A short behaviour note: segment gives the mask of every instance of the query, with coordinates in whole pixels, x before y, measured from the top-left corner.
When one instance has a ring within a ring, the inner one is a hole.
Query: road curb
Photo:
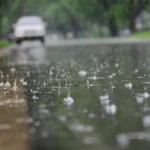
[[[88,46],[92,45],[90,46],[96,45],[94,46],[99,45],[126,45],[137,44],[135,45],[144,44],[150,44],[150,39],[121,39],[115,38],[117,39],[83,39],[71,40],[67,40],[53,41],[50,43],[46,44],[47,47],[65,47],[80,46]]]

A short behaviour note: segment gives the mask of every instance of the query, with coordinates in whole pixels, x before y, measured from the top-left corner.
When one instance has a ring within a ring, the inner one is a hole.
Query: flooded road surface
[[[0,133],[1,137],[0,142],[0,147],[14,140],[13,144],[17,144],[22,148],[16,148],[22,150],[26,149],[37,150],[81,150],[85,149],[90,150],[119,150],[123,149],[128,150],[150,150],[150,66],[150,58],[149,44],[118,44],[109,45],[105,44],[83,45],[56,46],[45,48],[41,43],[33,42],[24,42],[19,46],[8,54],[0,58],[0,83],[1,87],[0,102],[1,111]],[[3,142],[6,136],[7,141]]]

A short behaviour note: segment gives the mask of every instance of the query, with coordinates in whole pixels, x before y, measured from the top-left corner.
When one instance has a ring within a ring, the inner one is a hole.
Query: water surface
[[[85,149],[90,150],[116,150],[120,149],[133,150],[148,150],[150,147],[150,105],[149,101],[150,85],[150,63],[149,58],[150,54],[149,49],[149,45],[137,45],[133,44],[129,45],[106,45],[76,46],[45,48],[41,45],[36,47],[26,44],[21,47],[12,55],[7,56],[1,60],[1,70],[7,74],[9,69],[13,67],[16,69],[15,74],[17,77],[17,84],[19,87],[24,83],[23,90],[27,104],[27,111],[31,149],[34,150],[47,150],[51,149],[60,150],[81,150]],[[23,78],[24,79],[23,83],[19,80]]]

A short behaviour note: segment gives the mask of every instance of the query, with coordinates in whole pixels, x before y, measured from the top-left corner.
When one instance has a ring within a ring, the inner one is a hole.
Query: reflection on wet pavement
[[[45,49],[43,44],[37,41],[33,42],[26,41],[24,42],[20,45],[18,45],[17,50],[15,57],[17,58],[13,59],[13,62],[12,63],[18,64],[22,65],[21,64],[25,65],[24,64],[42,63],[45,62]]]
[[[24,43],[16,51],[11,54],[0,59],[1,63],[0,67],[1,75],[0,83],[1,87],[1,97],[8,95],[16,99],[10,98],[7,100],[0,100],[0,106],[3,113],[6,106],[10,107],[7,111],[16,112],[9,118],[17,118],[16,124],[28,123],[28,129],[30,137],[30,146],[32,150],[47,150],[51,149],[60,150],[81,150],[85,149],[90,150],[111,150],[113,149],[142,150],[140,149],[149,150],[150,132],[149,134],[150,120],[150,90],[149,45],[109,45],[96,45],[75,47],[58,47],[46,49],[39,43],[34,44]],[[0,129],[5,133],[15,127],[7,120],[5,123],[0,124]],[[27,107],[27,120],[21,119]],[[28,138],[25,131],[22,137]],[[20,131],[23,126],[16,127]],[[7,93],[9,88],[12,94]],[[25,102],[27,102],[27,106],[25,108]],[[1,115],[2,120],[5,115]]]
[[[9,85],[5,84],[2,86],[1,84],[0,93],[0,137],[1,135],[0,142],[0,149],[3,150],[10,150],[8,149],[15,150],[17,149],[22,150],[27,150],[29,149],[28,142],[29,140],[27,127],[26,106],[26,101],[23,99],[24,95],[23,93],[19,91],[15,92],[14,93],[13,88],[7,86]]]

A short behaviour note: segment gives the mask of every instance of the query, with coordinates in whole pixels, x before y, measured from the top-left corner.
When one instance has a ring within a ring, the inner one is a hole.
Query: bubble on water
[[[109,75],[108,78],[111,79],[113,78],[113,75]]]
[[[123,148],[127,148],[129,146],[130,142],[130,141],[136,139],[134,140],[139,140],[148,141],[149,143],[150,139],[150,132],[146,132],[148,131],[144,132],[136,132],[124,133],[117,136],[116,139],[117,142],[119,147]]]
[[[119,67],[119,64],[117,63],[116,62],[114,66],[117,68]]]
[[[93,76],[88,78],[89,79],[96,81],[98,79],[96,75]]]
[[[32,89],[31,93],[36,94],[40,93],[38,94],[42,93],[38,91],[33,91]]]
[[[46,108],[46,104],[41,104],[40,103],[39,108]]]
[[[3,85],[7,88],[9,88],[11,85],[9,81],[8,81]]]
[[[128,89],[132,89],[132,85],[133,86],[131,82],[127,83],[123,86]]]
[[[144,100],[145,99],[141,96],[140,95],[136,95],[136,100],[138,104],[143,104]]]
[[[142,82],[145,84],[150,84],[150,82]]]
[[[53,74],[52,69],[49,70],[49,75],[52,76]]]
[[[145,77],[141,76],[136,77],[139,79],[143,79]]]
[[[46,82],[43,82],[43,86],[46,87]]]
[[[37,87],[38,92],[41,88],[39,87]]]
[[[33,100],[36,100],[40,99],[36,96],[34,95],[32,96]]]
[[[104,100],[101,100],[101,105],[106,105],[110,103],[110,100],[108,99]]]
[[[64,100],[63,100],[66,105],[70,106],[74,103],[74,99],[72,97],[68,96],[69,97],[64,98]]]
[[[21,84],[23,84],[23,86],[27,86],[28,83],[25,81]]]
[[[83,113],[88,113],[88,110],[87,109],[83,109]]]
[[[24,79],[20,79],[20,82],[23,83],[24,81]]]
[[[17,72],[16,71],[16,68],[10,68],[10,72],[13,73]]]
[[[82,70],[78,72],[79,76],[81,76],[82,77],[87,75],[87,72],[84,70]]]
[[[143,126],[147,128],[150,127],[150,115],[146,116],[144,116],[143,119]]]
[[[88,136],[86,138],[85,136],[83,140],[84,144],[89,145],[94,145],[98,143],[98,142],[97,138]]]
[[[138,73],[138,71],[140,70],[136,69],[135,68],[134,73]]]
[[[120,134],[122,135],[118,135],[116,138],[117,144],[118,142],[119,147],[124,148],[128,147],[130,142],[128,138],[129,137],[125,135],[127,134]]]
[[[61,74],[61,77],[64,78],[65,78],[66,75],[65,74]]]
[[[100,100],[105,100],[109,99],[109,95],[108,94],[100,96]]]
[[[148,106],[144,106],[143,111],[146,112],[150,112],[150,107]]]
[[[39,111],[39,113],[44,114],[50,114],[50,111],[48,109],[44,108],[40,108]]]
[[[91,113],[87,116],[90,118],[95,118],[97,116],[93,113]]]
[[[104,95],[100,96],[100,104],[103,105],[108,105],[110,103],[109,96],[107,93],[106,95]]]
[[[117,108],[115,104],[110,104],[112,105],[106,105],[104,109],[105,109],[105,111],[108,115],[112,115],[116,114]]]
[[[145,99],[149,98],[149,93],[145,92],[144,94],[143,92],[143,96]]]
[[[58,120],[63,122],[67,121],[67,117],[65,116],[60,116],[59,115]]]
[[[41,122],[40,121],[36,121],[35,124],[35,126],[39,127],[41,124]]]
[[[89,125],[85,125],[81,124],[77,121],[75,121],[75,122],[70,125],[69,124],[69,128],[71,131],[78,132],[89,132],[87,133],[93,132],[94,129],[93,126]]]
[[[43,138],[47,138],[49,135],[48,131],[42,131],[41,135]]]

